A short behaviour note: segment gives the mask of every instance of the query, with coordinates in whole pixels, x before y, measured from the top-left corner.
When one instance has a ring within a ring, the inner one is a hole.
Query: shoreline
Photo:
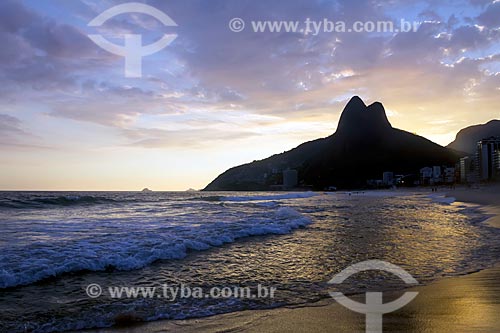
[[[407,331],[412,332],[500,332],[500,321],[497,317],[500,311],[500,263],[493,267],[458,276],[444,277],[424,285],[406,289],[402,291],[393,291],[383,294],[392,300],[401,296],[404,291],[419,291],[418,297],[408,305],[383,317],[384,331],[391,332]],[[332,299],[325,299],[315,303],[311,303],[296,307],[281,307],[269,309],[238,311],[201,318],[181,320],[161,320],[134,324],[126,326],[86,330],[79,332],[98,333],[147,333],[172,331],[195,332],[226,332],[231,331],[258,332],[281,332],[285,331],[302,332],[365,332],[365,316],[348,310]],[[461,187],[441,192],[447,197],[453,197],[456,201],[481,205],[480,209],[490,216],[482,222],[492,227],[500,228],[500,185],[491,185],[475,189]],[[359,302],[364,302],[364,295],[349,296]]]
[[[500,305],[497,300],[500,292],[500,265],[479,272],[436,280],[427,285],[410,288],[405,290],[419,292],[418,296],[409,305],[383,316],[384,332],[476,332],[491,333],[500,331],[500,322],[497,318],[500,309]],[[285,307],[263,310],[248,310],[217,315],[208,317],[183,320],[162,320],[136,324],[131,326],[99,329],[84,331],[90,333],[148,333],[178,331],[187,332],[228,332],[239,331],[260,333],[261,332],[365,332],[365,315],[352,312],[334,301],[328,299],[300,307]],[[403,292],[387,292],[388,299],[392,300],[401,296]],[[360,303],[364,301],[364,295],[349,296]]]
[[[468,203],[477,204],[481,206],[480,209],[487,215],[491,216],[483,222],[493,227],[500,228],[500,184],[490,184],[488,185],[484,185],[478,188],[457,187],[456,189],[446,191],[446,196],[455,198],[456,201]]]

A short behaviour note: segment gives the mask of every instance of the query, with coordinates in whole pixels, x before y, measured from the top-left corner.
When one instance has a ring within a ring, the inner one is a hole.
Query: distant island
[[[368,106],[358,96],[354,96],[346,105],[341,115],[337,130],[331,136],[304,143],[289,151],[261,160],[231,168],[220,175],[204,188],[204,191],[237,190],[247,191],[285,189],[305,189],[324,190],[330,188],[365,188],[368,180],[380,178],[383,173],[388,171],[403,175],[418,175],[420,168],[428,166],[454,166],[465,153],[459,150],[443,147],[423,137],[392,127],[386,115],[385,109],[381,103],[376,102]]]
[[[142,188],[142,192],[151,192],[153,191],[148,188],[144,188],[143,190]]]

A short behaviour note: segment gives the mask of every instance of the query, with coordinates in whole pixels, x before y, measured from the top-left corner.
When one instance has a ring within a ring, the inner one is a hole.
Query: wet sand
[[[446,278],[422,287],[407,289],[420,292],[416,299],[405,307],[392,313],[384,315],[383,323],[385,332],[500,332],[500,266],[465,276]],[[139,333],[168,332],[176,331],[189,332],[317,332],[364,332],[365,319],[363,315],[352,312],[331,300],[328,300],[301,308],[281,308],[269,310],[244,311],[198,319],[167,321],[159,321],[122,328],[94,330],[90,332]],[[391,300],[399,297],[402,294],[393,292],[388,295]],[[362,302],[362,297],[357,296],[352,298]]]
[[[383,332],[500,332],[500,266],[481,271],[463,276],[443,278],[428,285],[408,289],[408,291],[418,291],[419,295],[408,305],[392,313],[383,316]],[[199,319],[159,321],[119,328],[92,330],[87,332],[102,333],[144,333],[181,331],[186,332],[327,332],[365,332],[365,315],[352,312],[330,299],[298,308],[280,308],[268,310],[242,311]],[[447,196],[455,197],[459,201],[487,205],[484,209],[492,217],[487,221],[490,225],[500,227],[500,186],[489,186],[478,189],[460,188],[448,191]],[[385,302],[398,298],[404,292],[392,292],[384,295]],[[359,302],[364,302],[364,296],[359,295],[351,297]]]
[[[493,184],[491,185],[484,185],[480,187],[474,187],[470,188],[466,187],[457,187],[456,189],[447,191],[446,196],[453,197],[458,201],[472,203],[483,205],[483,210],[492,217],[485,222],[500,229],[500,184]]]

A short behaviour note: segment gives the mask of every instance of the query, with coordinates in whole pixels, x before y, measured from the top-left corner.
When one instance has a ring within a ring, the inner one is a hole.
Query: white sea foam
[[[445,204],[449,205],[455,202],[457,200],[453,197],[448,197],[443,194],[434,194],[432,195],[428,195],[429,198],[438,203]]]
[[[408,192],[400,190],[360,190],[362,191],[332,192],[325,192],[330,195],[345,196],[355,196],[372,197],[377,198],[396,197],[409,196],[415,194],[412,192]]]
[[[2,246],[0,257],[0,288],[29,284],[37,281],[69,272],[89,271],[102,271],[111,267],[120,270],[131,270],[141,268],[155,261],[163,259],[179,259],[185,257],[189,250],[205,250],[211,247],[233,242],[239,238],[260,235],[289,233],[294,229],[308,225],[312,221],[288,206],[275,209],[260,208],[253,213],[237,215],[238,211],[233,211],[229,214],[208,219],[202,216],[186,216],[183,221],[172,222],[159,220],[143,223],[133,220],[98,221],[93,224],[83,221],[78,221],[66,224],[67,228],[61,227],[60,223],[54,226],[46,226],[44,231],[53,235],[59,231],[61,238],[47,242],[40,241],[22,245],[11,244],[7,246]],[[89,234],[83,238],[74,237],[83,233]],[[65,230],[61,234],[61,228]],[[67,235],[73,235],[72,239]]]
[[[237,202],[254,201],[278,200],[308,198],[313,197],[319,195],[319,193],[313,192],[295,192],[293,193],[275,194],[269,195],[237,196],[233,196],[223,197],[219,199],[222,201],[233,201]]]
[[[238,241],[240,237],[289,233],[312,222],[302,215],[314,217],[315,226],[284,236],[267,236],[191,256],[186,260],[170,261],[129,273],[88,274],[57,279],[58,288],[53,288],[52,283],[13,289],[2,289],[3,308],[11,311],[0,311],[0,327],[7,332],[50,332],[112,326],[123,314],[139,320],[182,319],[248,309],[315,302],[325,295],[322,281],[327,281],[331,270],[341,270],[352,261],[390,255],[390,260],[401,263],[423,284],[441,276],[462,273],[492,265],[499,256],[497,229],[482,227],[483,213],[460,202],[450,205],[432,202],[429,191],[402,197],[399,192],[382,195],[385,191],[371,191],[360,201],[362,194],[337,192],[335,196],[323,195],[310,199],[275,199],[291,193],[252,193],[224,194],[251,197],[274,196],[271,200],[223,202],[211,193],[156,193],[149,195],[130,193],[86,193],[79,195],[103,198],[102,203],[66,204],[59,193],[8,194],[7,202],[55,199],[63,204],[49,204],[50,208],[28,205],[24,208],[0,208],[0,280],[3,286],[17,286],[67,272],[113,268],[127,270],[143,267],[158,259],[183,258],[188,251],[202,251],[212,247]],[[113,300],[103,297],[97,300],[84,297],[82,286],[97,282],[103,285],[148,285],[153,282],[197,284],[203,287],[245,285],[264,282],[285,291],[270,303],[251,300],[202,299],[186,298],[173,303],[159,299]],[[392,280],[370,278],[370,288],[380,290],[392,287]],[[345,290],[350,293],[364,292],[356,281],[346,281]],[[311,246],[318,245],[317,251],[310,251]],[[409,248],[411,252],[396,249]]]

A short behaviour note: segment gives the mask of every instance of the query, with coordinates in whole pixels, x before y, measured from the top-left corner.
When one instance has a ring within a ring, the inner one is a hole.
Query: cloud
[[[478,22],[483,25],[490,28],[499,28],[500,26],[500,2],[498,1],[493,1],[486,9],[486,10],[477,17]]]
[[[174,147],[185,148],[196,148],[209,147],[218,142],[220,143],[229,140],[238,140],[255,136],[258,134],[248,131],[221,131],[214,129],[167,130],[155,128],[135,128],[133,129],[124,129],[123,133],[125,137],[131,140],[128,146],[148,148],[170,148]]]
[[[489,30],[482,30],[476,26],[461,26],[453,31],[449,43],[448,47],[452,49],[457,53],[462,52],[465,50],[474,50],[482,47],[486,47],[492,42],[492,38],[498,38],[500,35],[495,32],[491,32],[491,34]]]
[[[35,150],[44,149],[49,149],[49,147],[39,144],[40,140],[35,136],[30,133],[26,132],[23,126],[22,121],[17,118],[10,115],[4,114],[0,114],[0,149],[4,150],[7,149],[37,149]]]
[[[0,31],[11,33],[16,33],[26,26],[27,23],[37,20],[37,15],[32,11],[23,6],[21,2],[13,0],[5,0],[0,3]]]
[[[3,136],[7,136],[13,134],[23,134],[24,132],[21,128],[21,121],[18,119],[12,116],[4,114],[0,114],[0,135]]]
[[[233,128],[222,128],[219,135],[193,128],[186,129],[188,136],[181,131],[158,129],[154,124],[138,125],[143,119],[154,116],[205,112],[210,116],[202,120],[208,127],[232,121],[228,111],[240,111],[261,116],[279,117],[282,123],[330,121],[333,128],[347,95],[361,94],[364,98],[393,102],[398,115],[411,104],[440,105],[449,101],[467,103],[472,100],[489,112],[498,86],[498,80],[494,70],[486,71],[485,67],[494,68],[499,59],[480,60],[486,56],[498,53],[498,3],[473,1],[474,14],[454,9],[453,2],[409,1],[280,1],[266,2],[244,1],[147,1],[170,16],[180,25],[175,30],[178,36],[174,43],[154,56],[144,58],[144,77],[139,80],[123,79],[123,59],[103,51],[87,38],[86,23],[100,12],[120,2],[63,2],[62,10],[71,14],[75,24],[58,16],[31,9],[17,1],[6,0],[0,6],[0,40],[10,46],[0,49],[0,83],[4,88],[1,95],[20,104],[28,102],[43,105],[43,112],[55,118],[95,124],[113,129],[130,141],[132,133],[137,133],[136,143],[145,146],[163,145],[179,136],[179,143],[197,139],[218,141],[223,135],[234,136]],[[417,32],[388,34],[364,33],[321,33],[317,36],[294,33],[257,33],[250,31],[251,20],[321,20],[325,18],[350,22],[361,20],[393,20],[397,23],[405,13],[423,20]],[[154,19],[135,14],[116,17],[97,31],[104,33],[142,33],[148,41],[165,32]],[[231,17],[242,17],[247,23],[247,29],[240,33],[231,32],[227,25]],[[260,124],[250,123],[247,134],[251,135]],[[436,110],[430,107],[421,114],[433,114]],[[201,121],[185,118],[185,122]]]

